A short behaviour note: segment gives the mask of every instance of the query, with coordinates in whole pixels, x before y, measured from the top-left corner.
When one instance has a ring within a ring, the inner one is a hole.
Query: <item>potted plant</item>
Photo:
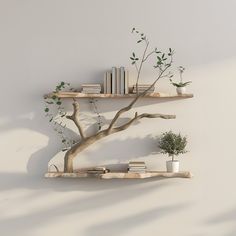
[[[190,84],[191,82],[192,81],[184,82],[183,83],[183,79],[182,75],[185,70],[185,68],[181,66],[178,67],[178,68],[180,75],[180,82],[178,83],[173,82],[171,78],[170,80],[171,84],[176,87],[176,89],[177,93],[181,95],[186,93],[186,86]]]
[[[182,134],[178,133],[180,134],[176,134],[171,131],[170,131],[162,134],[159,142],[159,148],[161,149],[161,153],[166,154],[167,154],[173,159],[171,160],[166,162],[167,172],[179,172],[179,161],[174,159],[176,155],[177,157],[180,153],[181,154],[188,152],[185,150],[185,148],[187,144],[187,138],[180,135]]]

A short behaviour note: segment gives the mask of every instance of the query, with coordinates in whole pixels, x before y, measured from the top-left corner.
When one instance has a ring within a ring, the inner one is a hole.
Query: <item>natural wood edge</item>
[[[194,176],[190,173],[192,172],[184,171],[176,173],[161,171],[149,171],[145,173],[133,173],[117,172],[113,172],[102,174],[89,174],[85,172],[63,173],[65,172],[49,172],[45,174],[46,179],[47,178],[55,178],[59,177],[66,178],[82,178],[95,177],[103,179],[141,179],[155,177],[174,178],[191,178]]]
[[[44,95],[44,98],[49,98],[55,95],[60,98],[134,98],[138,95],[134,94],[123,94],[125,95],[119,94],[86,94],[78,92],[60,92],[58,93],[51,93]],[[193,94],[183,94],[181,95],[177,94],[159,93],[151,93],[146,95],[145,94],[144,98],[174,98],[178,99],[185,98],[192,98],[193,96]]]

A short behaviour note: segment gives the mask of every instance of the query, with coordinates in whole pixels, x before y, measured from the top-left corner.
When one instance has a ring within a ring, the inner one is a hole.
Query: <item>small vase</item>
[[[186,94],[186,87],[178,87],[176,88],[177,94],[182,95],[182,94]]]
[[[179,161],[177,160],[172,161],[171,159],[171,161],[167,161],[166,164],[167,172],[173,172],[174,173],[179,172]]]

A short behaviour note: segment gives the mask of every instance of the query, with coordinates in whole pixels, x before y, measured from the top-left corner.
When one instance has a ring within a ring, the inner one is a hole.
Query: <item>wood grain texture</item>
[[[145,173],[133,173],[117,172],[113,172],[102,174],[89,174],[85,172],[75,172],[71,173],[57,172],[49,172],[45,174],[45,177],[50,178],[62,177],[63,178],[80,178],[95,177],[103,179],[140,179],[156,177],[173,178],[192,178],[193,176],[190,172],[186,171],[184,171],[176,173],[161,171],[149,171]]]
[[[52,95],[55,95],[60,98],[104,98],[102,99],[109,98],[134,98],[138,95],[134,94],[123,94],[125,95],[119,94],[86,94],[78,92],[60,92],[58,93],[51,93],[44,96],[45,98],[52,97]],[[160,93],[151,93],[146,95],[142,97],[147,98],[174,98],[178,99],[185,98],[192,98],[193,96],[193,94],[186,94],[180,95],[176,94]]]

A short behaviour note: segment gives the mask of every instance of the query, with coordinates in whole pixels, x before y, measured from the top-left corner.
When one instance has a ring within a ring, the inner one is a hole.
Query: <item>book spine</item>
[[[120,86],[121,84],[120,71],[121,73],[120,68],[117,68],[116,71],[117,72],[116,75],[116,93],[119,94],[121,93],[121,89]]]
[[[107,93],[110,94],[111,94],[111,72],[107,72]]]
[[[128,70],[125,70],[125,94],[129,94],[129,74]]]
[[[107,94],[107,74],[105,71],[104,75],[103,88],[103,93],[106,94]]]
[[[120,94],[125,94],[125,71],[124,67],[121,67],[120,70],[120,90],[121,90]]]
[[[114,94],[116,94],[116,75],[117,77],[116,72],[116,67],[112,67],[112,89],[111,93]]]

